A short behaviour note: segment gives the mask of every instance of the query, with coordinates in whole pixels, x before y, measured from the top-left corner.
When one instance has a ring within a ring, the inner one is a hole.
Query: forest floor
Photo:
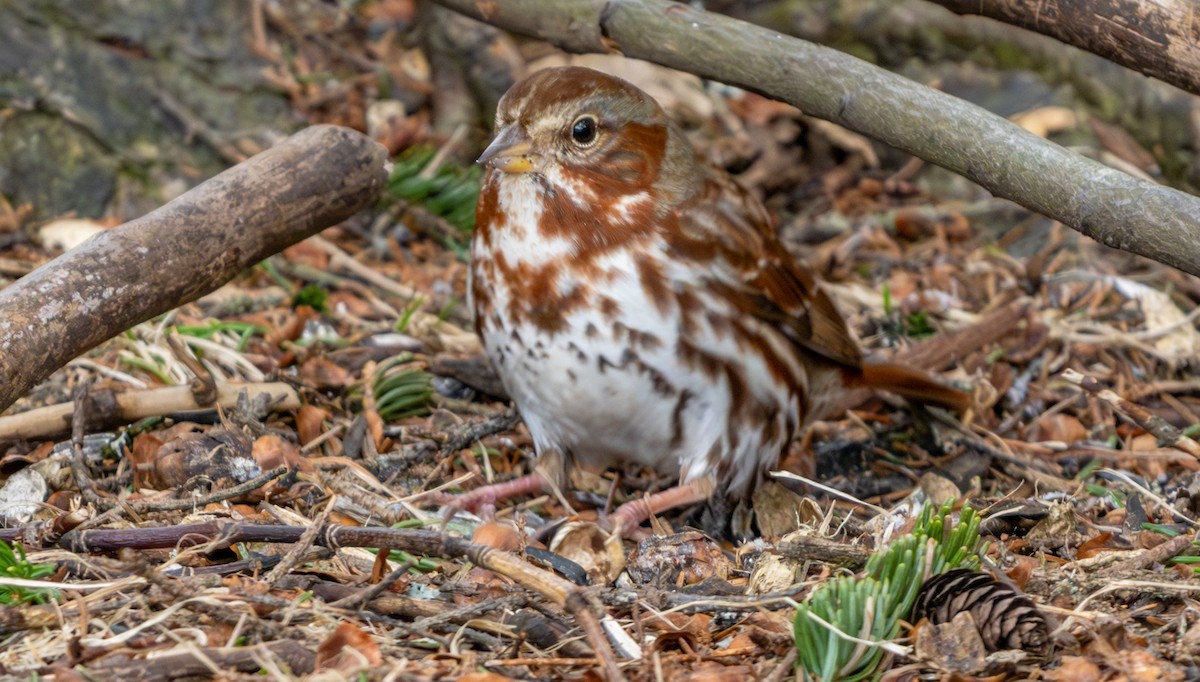
[[[58,371],[12,411],[74,401],[79,389],[132,393],[191,382],[197,364],[216,381],[290,384],[303,406],[280,411],[262,403],[150,417],[115,429],[16,442],[0,458],[0,521],[25,554],[0,552],[0,576],[52,582],[0,584],[0,670],[13,677],[169,679],[259,676],[430,680],[595,679],[602,662],[553,581],[539,590],[536,575],[587,575],[596,610],[642,645],[641,665],[625,667],[634,680],[791,679],[795,603],[828,578],[856,569],[922,501],[953,500],[983,513],[984,566],[1041,605],[1055,646],[1042,657],[985,660],[945,642],[919,647],[912,661],[891,660],[896,681],[930,673],[956,679],[1200,680],[1195,531],[1200,510],[1200,449],[1188,436],[1200,422],[1200,383],[1193,374],[1199,348],[1200,279],[1101,245],[951,175],[774,101],[665,69],[612,57],[567,57],[542,44],[484,32],[475,47],[491,61],[465,61],[456,78],[431,66],[464,29],[446,20],[441,39],[416,37],[412,4],[386,1],[304,32],[271,15],[255,46],[300,118],[366,130],[397,155],[391,185],[377,206],[247,271],[221,289],[113,339]],[[533,444],[478,353],[465,300],[466,259],[479,171],[471,166],[502,85],[530,69],[569,62],[590,65],[629,79],[659,99],[700,150],[765,199],[791,252],[821,276],[868,352],[884,358],[906,347],[934,347],[1016,301],[1025,306],[998,343],[958,350],[940,374],[973,391],[974,410],[961,418],[927,414],[880,395],[815,428],[780,464],[844,493],[840,497],[798,481],[763,484],[749,503],[754,539],[730,540],[729,509],[692,509],[657,520],[642,541],[626,543],[625,571],[587,529],[609,506],[670,484],[651,471],[630,470],[577,479],[567,501],[548,496],[504,503],[490,522],[463,513],[444,528],[434,492],[464,490],[530,472]],[[332,543],[302,530],[327,525],[429,529],[511,551],[537,569],[484,568],[446,546],[427,555]],[[9,207],[0,227],[34,238],[10,241],[0,263],[10,276],[44,264],[59,252],[54,240],[108,226],[67,218],[32,225],[20,207]],[[1078,132],[1083,115],[1057,103],[1021,113],[1021,124],[1045,134]],[[1120,135],[1074,144],[1083,153],[1145,166],[1146,154]],[[300,534],[271,536],[263,526],[286,526]]]

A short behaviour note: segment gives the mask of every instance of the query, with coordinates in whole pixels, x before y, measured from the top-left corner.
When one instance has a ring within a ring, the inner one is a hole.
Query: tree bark
[[[1196,94],[1200,94],[1200,17],[1197,6],[1189,0],[988,0],[932,0],[956,13],[981,15],[1049,36],[1155,78],[1165,81]]]
[[[94,237],[0,291],[0,409],[5,408],[69,360],[130,327],[215,290],[244,269],[298,241],[343,220],[368,205],[386,184],[386,150],[354,130],[330,126],[314,126],[209,180],[148,215]]]
[[[961,174],[994,193],[1072,227],[1106,245],[1136,253],[1200,276],[1200,199],[1151,182],[1140,180],[1062,148],[978,107],[883,70],[848,55],[728,18],[664,0],[498,0],[482,4],[471,0],[437,0],[440,4],[510,30],[543,39],[571,52],[619,52],[762,93]]]
[[[921,82],[975,82],[995,76],[1003,82],[1027,72],[1051,90],[1060,91],[1071,109],[1082,106],[1092,116],[1124,128],[1155,157],[1165,183],[1195,195],[1200,191],[1199,132],[1193,122],[1200,119],[1200,99],[1174,85],[1157,80],[1051,37],[980,16],[962,16],[928,0],[767,0],[747,3],[736,0],[708,0],[707,9],[848,53]],[[992,104],[983,106],[1002,116],[1016,113],[1042,100],[983,93],[966,84],[964,91]]]

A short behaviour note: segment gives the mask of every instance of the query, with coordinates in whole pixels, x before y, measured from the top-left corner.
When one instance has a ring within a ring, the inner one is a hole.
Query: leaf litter
[[[560,54],[541,44],[488,33],[500,82],[536,65],[581,63],[611,71],[655,93],[700,149],[764,197],[794,255],[821,274],[868,350],[884,355],[932,349],[955,356],[943,373],[975,391],[975,410],[962,421],[910,410],[885,396],[866,397],[843,418],[819,423],[780,465],[822,485],[771,480],[738,509],[715,504],[654,520],[652,532],[621,552],[587,529],[605,508],[668,483],[650,471],[577,472],[571,491],[507,503],[489,520],[439,515],[443,494],[529,473],[533,445],[477,350],[465,301],[465,264],[478,172],[469,162],[485,130],[444,121],[486,120],[497,93],[479,73],[447,79],[415,35],[411,2],[368,4],[358,16],[268,14],[258,47],[300,116],[367,129],[397,154],[391,186],[376,208],[268,260],[216,292],[129,331],[63,368],[9,412],[16,416],[63,404],[31,437],[0,417],[1,475],[0,671],[17,677],[78,674],[146,679],[252,675],[430,680],[593,679],[615,659],[637,658],[623,673],[633,679],[786,679],[796,658],[792,624],[796,604],[820,586],[864,570],[871,555],[907,532],[922,505],[947,501],[979,510],[991,583],[972,589],[1035,605],[1052,630],[1047,656],[996,656],[957,632],[972,621],[986,639],[1007,631],[978,606],[945,616],[954,626],[903,627],[886,679],[1170,680],[1195,678],[1200,652],[1194,538],[1200,506],[1196,313],[1200,280],[1110,248],[976,190],[938,191],[937,170],[883,152],[861,137],[761,97],[648,64]],[[107,413],[96,396],[135,395],[171,386],[194,393],[231,381],[282,387],[205,409]],[[1000,342],[960,354],[937,345],[1018,299],[1022,312]],[[1049,135],[1080,125],[1071,111],[1029,111],[1023,121]],[[1104,127],[1096,145],[1145,166],[1118,131]],[[32,268],[54,253],[19,243],[2,257]],[[384,27],[389,39],[364,40],[364,26]],[[590,582],[586,604],[572,602],[576,583]],[[16,230],[24,209],[4,206]]]

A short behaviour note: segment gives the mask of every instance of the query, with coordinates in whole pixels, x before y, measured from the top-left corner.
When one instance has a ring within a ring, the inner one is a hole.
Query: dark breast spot
[[[612,321],[620,314],[621,310],[620,306],[613,298],[606,296],[602,296],[599,300],[598,305],[600,312],[607,320]]]
[[[685,389],[680,392],[675,406],[672,413],[671,423],[672,427],[672,432],[670,444],[671,448],[677,448],[682,445],[684,433],[683,428],[683,417],[684,411],[691,400],[693,396],[690,390]]]
[[[660,313],[665,316],[671,311],[672,297],[672,292],[659,262],[655,259],[642,253],[636,257],[635,264],[640,282],[643,290]]]

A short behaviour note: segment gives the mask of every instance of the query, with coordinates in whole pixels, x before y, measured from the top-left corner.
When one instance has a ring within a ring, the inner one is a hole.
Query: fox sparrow
[[[499,102],[495,138],[478,161],[488,167],[478,205],[469,284],[477,333],[532,435],[540,460],[534,475],[467,493],[458,504],[466,507],[563,482],[571,465],[599,468],[629,460],[679,478],[681,485],[618,509],[614,520],[619,530],[639,523],[650,513],[705,499],[715,492],[744,496],[799,432],[827,412],[849,388],[873,387],[961,411],[968,397],[911,367],[867,362],[830,298],[778,242],[765,207],[721,170],[697,158],[687,139],[651,97],[625,81],[583,67],[545,69],[514,85]]]

